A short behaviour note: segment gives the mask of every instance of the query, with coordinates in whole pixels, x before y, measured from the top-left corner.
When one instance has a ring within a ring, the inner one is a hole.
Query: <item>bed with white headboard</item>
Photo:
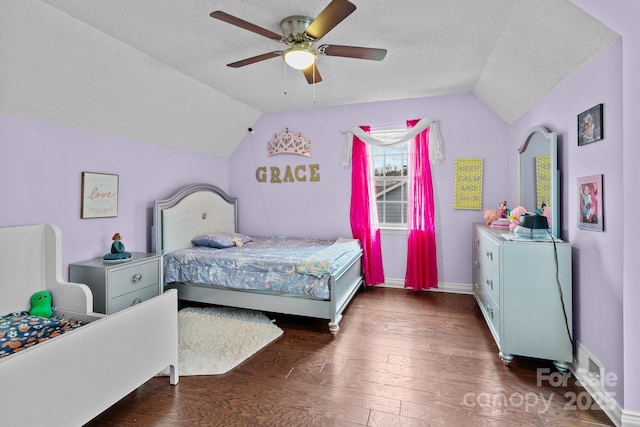
[[[79,426],[85,424],[155,375],[169,367],[171,384],[178,383],[177,296],[173,290],[111,315],[93,313],[93,294],[87,285],[63,281],[61,271],[61,232],[56,226],[36,225],[0,228],[0,316],[12,320],[17,312],[30,312],[30,298],[35,292],[49,291],[56,310],[51,317],[43,318],[47,323],[56,320],[73,319],[87,323],[58,336],[54,334],[48,339],[0,358],[0,419],[2,425],[46,426]],[[9,346],[19,348],[10,329],[0,329],[0,347]],[[3,321],[2,328],[9,324]]]
[[[165,282],[165,288],[174,288],[178,290],[178,298],[182,300],[256,310],[268,312],[304,316],[329,320],[329,330],[334,334],[338,332],[342,314],[363,283],[361,263],[362,253],[356,240],[355,243],[358,250],[349,255],[348,260],[342,259],[339,266],[324,277],[328,284],[328,297],[321,299],[280,292],[276,293],[243,289],[238,289],[217,283],[181,282]],[[154,205],[152,235],[152,251],[167,255],[192,248],[192,238],[210,233],[238,233],[237,210],[238,206],[237,199],[228,195],[214,184],[194,184],[186,187],[167,199],[156,201]],[[165,272],[168,268],[166,256],[165,261]],[[250,244],[246,244],[245,249],[250,250]]]

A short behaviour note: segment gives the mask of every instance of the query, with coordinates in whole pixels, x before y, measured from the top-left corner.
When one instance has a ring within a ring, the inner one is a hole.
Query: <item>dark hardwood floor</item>
[[[537,375],[537,368],[555,370],[550,362],[516,357],[509,368],[503,365],[497,354],[497,348],[472,296],[385,288],[368,288],[358,294],[345,313],[339,334],[335,337],[330,335],[325,321],[275,315],[278,324],[284,331],[284,335],[229,373],[219,376],[181,377],[178,386],[170,386],[166,377],[153,378],[92,421],[87,426],[357,426],[587,426],[614,425],[601,410],[573,408],[579,395],[581,408],[585,408],[585,390],[571,377],[565,386],[554,387]]]

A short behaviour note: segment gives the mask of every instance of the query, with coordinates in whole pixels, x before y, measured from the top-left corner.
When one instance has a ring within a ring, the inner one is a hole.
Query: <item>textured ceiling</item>
[[[474,93],[508,123],[514,121],[545,95],[615,40],[619,36],[566,0],[405,0],[401,2],[353,0],[358,9],[322,39],[320,44],[337,44],[383,48],[389,51],[383,62],[320,56],[317,64],[324,81],[308,86],[301,72],[286,68],[279,57],[237,69],[226,67],[227,63],[283,48],[282,44],[210,17],[212,11],[221,10],[278,33],[280,19],[292,15],[317,16],[329,1],[286,0],[41,0],[47,4],[194,79],[262,112],[285,111],[347,104],[451,94]]]

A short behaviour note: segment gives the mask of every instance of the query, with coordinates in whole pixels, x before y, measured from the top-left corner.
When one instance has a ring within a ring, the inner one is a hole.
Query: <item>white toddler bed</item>
[[[0,358],[0,417],[2,425],[49,426],[79,426],[85,424],[152,377],[168,367],[170,372],[169,382],[174,385],[178,383],[177,296],[176,291],[170,291],[137,305],[108,316],[92,312],[93,301],[91,292],[87,285],[63,282],[61,272],[61,236],[58,228],[49,224],[19,227],[0,228],[0,315],[30,309],[30,298],[36,291],[47,290],[51,292],[53,305],[57,307],[54,316],[90,322],[83,326],[8,356]]]
[[[329,329],[335,335],[338,331],[342,314],[362,284],[361,251],[355,240],[357,250],[342,258],[342,263],[323,280],[328,280],[329,289],[327,298],[319,299],[294,294],[259,291],[252,289],[237,289],[221,283],[201,283],[176,281],[164,284],[169,288],[177,288],[179,300],[184,300],[278,313],[305,316],[329,320]],[[218,187],[208,184],[195,184],[187,187],[168,199],[155,202],[153,219],[152,248],[157,253],[169,254],[191,248],[193,239],[204,234],[222,232],[236,233],[238,229],[237,224],[237,199],[229,196]]]

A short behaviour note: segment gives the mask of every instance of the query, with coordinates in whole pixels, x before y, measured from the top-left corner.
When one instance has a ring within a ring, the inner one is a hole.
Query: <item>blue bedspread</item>
[[[172,252],[164,256],[164,283],[179,282],[189,282],[230,287],[235,288],[295,294],[326,300],[330,299],[329,280],[330,275],[339,270],[351,260],[360,254],[360,247],[357,240],[343,238],[338,241],[292,237],[270,236],[268,237],[257,237],[242,246],[223,249],[216,249],[205,247],[195,247]]]

